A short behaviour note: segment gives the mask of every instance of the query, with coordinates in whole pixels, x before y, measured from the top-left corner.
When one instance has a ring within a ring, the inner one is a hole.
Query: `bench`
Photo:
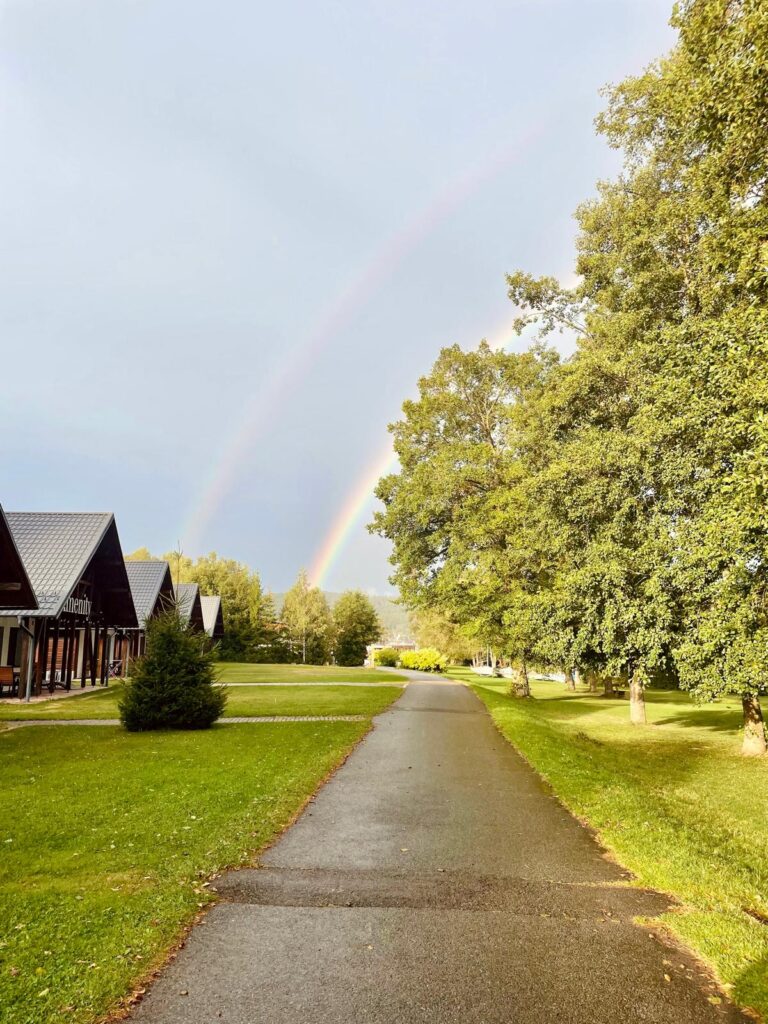
[[[9,690],[9,696],[15,696],[18,691],[18,686],[19,676],[18,671],[12,667],[0,666],[0,695],[1,697],[6,686]]]

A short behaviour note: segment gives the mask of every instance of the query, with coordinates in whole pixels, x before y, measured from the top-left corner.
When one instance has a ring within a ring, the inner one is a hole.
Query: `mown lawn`
[[[236,685],[229,688],[224,717],[288,715],[342,715],[361,714],[371,717],[381,712],[402,694],[401,686],[322,686],[297,684],[292,686],[267,685],[250,687]],[[85,695],[28,704],[16,701],[0,705],[0,722],[30,719],[41,720],[113,719],[119,716],[118,704],[122,683],[114,683],[107,689],[100,689]]]
[[[684,693],[655,691],[647,694],[650,726],[637,728],[628,723],[628,702],[563,692],[563,684],[533,681],[533,701],[516,700],[505,695],[503,681],[478,682],[478,676],[459,670],[451,675],[469,680],[504,734],[550,784],[566,805],[596,829],[600,839],[637,876],[639,883],[677,895],[683,908],[664,917],[665,925],[712,964],[736,1001],[768,1014],[768,759],[745,759],[739,756],[741,707],[731,698],[699,709]]]
[[[406,681],[406,677],[392,672],[369,668],[349,668],[334,666],[290,665],[257,664],[220,662],[217,666],[218,679],[226,683],[242,683],[257,682],[272,683],[335,682],[361,682],[389,684]]]
[[[217,726],[208,732],[129,734],[117,728],[96,726],[79,729],[31,728],[0,734],[0,1016],[5,1024],[93,1021],[161,961],[195,913],[210,900],[204,880],[226,866],[245,863],[287,824],[320,782],[341,761],[370,726],[367,722]]]

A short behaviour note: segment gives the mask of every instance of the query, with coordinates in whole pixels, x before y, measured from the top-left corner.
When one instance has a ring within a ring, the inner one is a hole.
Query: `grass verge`
[[[734,999],[768,1017],[768,758],[746,760],[739,755],[740,707],[732,698],[699,709],[680,692],[648,692],[648,728],[630,726],[627,702],[565,692],[561,683],[533,681],[533,700],[523,701],[506,696],[502,681],[480,683],[477,676],[460,670],[449,673],[470,682],[502,732],[549,783],[568,808],[595,828],[602,843],[637,876],[639,883],[676,895],[683,907],[661,919],[672,932],[710,962]]]
[[[402,689],[398,686],[365,687],[324,685],[313,686],[297,684],[290,686],[231,687],[223,717],[290,715],[342,715],[361,714],[372,717],[382,711],[401,695]],[[100,689],[88,694],[29,704],[14,701],[0,706],[0,721],[110,719],[119,717],[118,704],[122,683],[114,683],[107,689]]]
[[[29,728],[0,736],[0,979],[0,1002],[3,1024],[48,1024],[59,1020],[84,1024],[96,1019],[157,965],[198,910],[210,900],[204,879],[227,866],[246,863],[289,822],[310,794],[368,730],[369,722],[272,724],[263,726],[233,725],[195,733],[128,734],[116,728],[61,729]]]
[[[260,664],[219,662],[217,666],[217,674],[220,681],[226,683],[272,682],[277,683],[326,682],[361,682],[389,684],[406,681],[407,677],[396,673],[370,668],[351,668],[335,666]]]

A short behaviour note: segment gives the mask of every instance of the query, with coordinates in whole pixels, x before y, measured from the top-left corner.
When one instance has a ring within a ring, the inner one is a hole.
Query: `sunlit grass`
[[[372,668],[350,668],[335,666],[285,665],[220,662],[217,666],[217,675],[221,682],[238,683],[258,682],[273,683],[333,682],[361,682],[389,684],[406,681],[405,676]]]
[[[42,1024],[62,1020],[84,1024],[97,1018],[160,960],[193,915],[210,900],[204,880],[227,865],[245,863],[288,822],[329,771],[338,764],[369,727],[367,722],[216,726],[211,731],[131,734],[115,727],[31,728],[0,734],[0,1016],[5,1024]]]
[[[402,688],[398,685],[368,687],[351,685],[335,686],[330,683],[322,685],[305,685],[297,682],[288,686],[274,685],[245,686],[231,685],[223,717],[290,715],[341,715],[360,714],[371,716],[379,713],[402,694]],[[119,715],[118,703],[123,683],[115,682],[107,689],[99,689],[84,695],[27,704],[17,701],[0,704],[0,721],[18,721],[28,719],[49,721],[94,719],[99,720],[116,719]]]
[[[508,697],[505,680],[484,680],[463,669],[450,674],[468,680],[488,707],[498,726],[546,780],[569,808],[597,829],[600,839],[642,883],[676,895],[683,903],[681,909],[665,916],[664,924],[711,962],[738,1001],[768,1013],[768,928],[746,912],[768,916],[768,758],[746,759],[739,756],[741,716],[739,702],[731,697],[700,708],[684,693],[653,690],[647,694],[649,727],[630,726],[628,701],[565,692],[562,683],[532,681],[533,701]]]

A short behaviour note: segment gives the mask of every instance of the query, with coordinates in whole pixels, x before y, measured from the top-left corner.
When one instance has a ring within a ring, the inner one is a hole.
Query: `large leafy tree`
[[[469,632],[459,624],[448,619],[446,615],[433,608],[422,608],[413,611],[410,616],[411,626],[418,648],[430,648],[438,650],[453,662],[464,662],[474,658],[478,651],[479,645]]]
[[[768,102],[768,20],[760,0],[687,0],[675,9],[680,42],[668,57],[612,91],[599,127],[625,156],[621,177],[600,187],[597,199],[580,209],[579,268],[583,284],[574,292],[561,291],[553,280],[512,275],[511,296],[547,328],[572,325],[575,310],[584,314],[573,374],[580,378],[594,361],[607,368],[609,405],[592,382],[581,391],[586,402],[603,406],[599,417],[588,408],[579,411],[566,430],[564,444],[578,470],[580,451],[588,462],[592,429],[593,462],[600,457],[616,486],[570,580],[577,585],[590,561],[598,571],[587,573],[587,593],[597,596],[594,636],[612,663],[624,658],[632,676],[672,652],[682,684],[704,699],[728,690],[741,695],[745,717],[745,752],[764,752],[766,742],[759,701],[768,646],[766,627],[766,508],[768,392],[764,375],[767,352],[768,211],[766,207]],[[601,474],[599,464],[569,491],[581,506]],[[614,573],[619,607],[611,607],[610,594],[592,552]]]
[[[334,658],[337,664],[344,666],[354,666],[363,665],[366,656],[368,645],[380,639],[381,635],[381,626],[376,611],[368,597],[360,591],[346,591],[339,598],[333,608]]]
[[[281,618],[285,640],[288,646],[292,660],[310,664],[323,664],[329,661],[333,639],[333,620],[327,600],[320,589],[310,585],[306,572],[302,570],[294,584],[285,596],[281,613]]]
[[[393,579],[407,604],[416,609],[436,609],[451,621],[461,623],[482,645],[491,644],[519,663],[523,674],[523,692],[527,691],[525,667],[535,648],[538,622],[533,609],[537,587],[538,564],[529,529],[520,458],[521,409],[539,393],[556,359],[551,351],[542,348],[522,355],[495,351],[483,342],[476,351],[464,352],[456,346],[442,351],[431,373],[419,381],[419,399],[403,404],[403,418],[391,427],[401,470],[382,479],[376,491],[385,508],[377,513],[371,528],[393,541]]]

